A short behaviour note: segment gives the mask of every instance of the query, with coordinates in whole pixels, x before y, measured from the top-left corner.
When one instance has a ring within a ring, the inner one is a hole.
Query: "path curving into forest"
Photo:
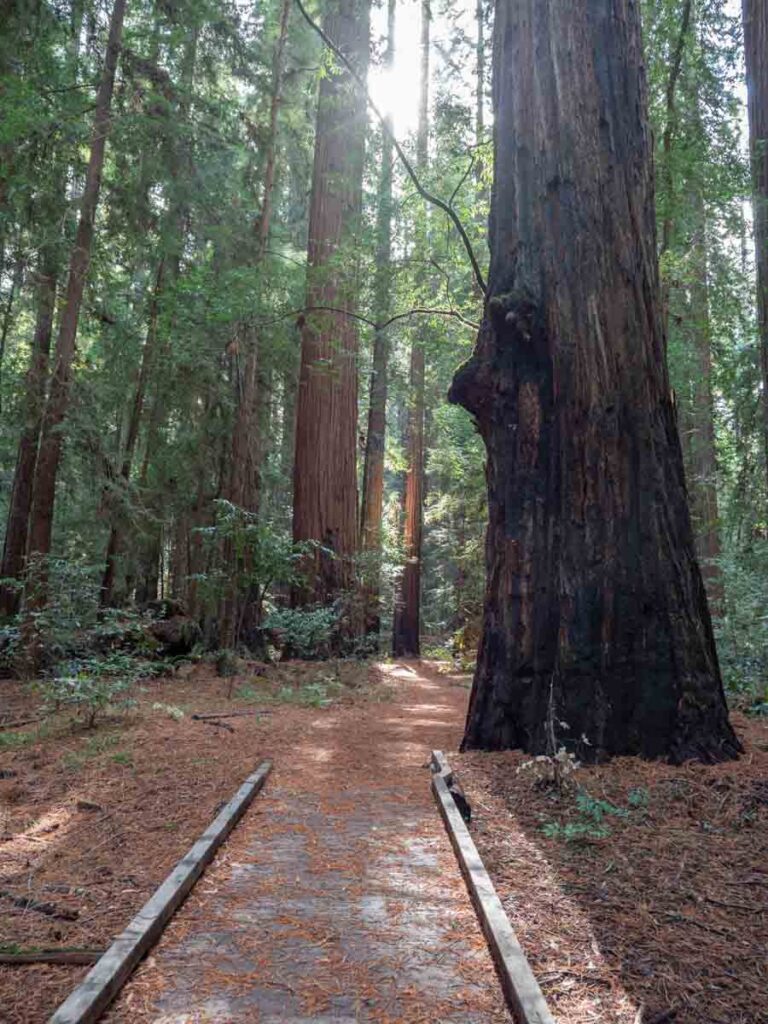
[[[467,688],[420,662],[402,662],[381,668],[392,699],[324,711],[292,749],[264,750],[276,763],[268,785],[106,1018],[113,1024],[205,1024],[257,1024],[351,1024],[359,1021],[389,1024],[497,1024],[510,1021],[489,954],[430,793],[427,760],[432,747],[455,748],[460,737],[467,700]]]

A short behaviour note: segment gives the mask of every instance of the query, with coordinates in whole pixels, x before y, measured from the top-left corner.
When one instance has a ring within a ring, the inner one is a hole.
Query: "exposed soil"
[[[575,793],[563,796],[537,784],[531,769],[517,770],[528,758],[518,753],[450,755],[450,761],[474,808],[472,833],[557,1020],[574,1024],[767,1024],[768,1012],[768,722],[734,715],[734,724],[747,752],[739,761],[713,767],[690,765],[679,768],[627,758],[601,767],[580,767],[570,778],[589,794],[625,812],[621,817],[604,809],[601,822],[577,807]],[[541,831],[548,824],[586,826],[587,834],[575,839],[549,838]],[[598,835],[601,826],[611,831],[604,837]]]

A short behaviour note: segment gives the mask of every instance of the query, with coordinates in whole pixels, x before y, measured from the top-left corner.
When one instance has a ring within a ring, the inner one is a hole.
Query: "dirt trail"
[[[368,1021],[384,1024],[496,1024],[509,1021],[489,956],[430,793],[427,760],[430,748],[457,746],[468,692],[418,662],[383,667],[387,682],[395,688],[395,701],[335,708],[318,713],[309,731],[302,731],[295,746],[262,751],[276,762],[267,786],[150,957],[138,971],[106,1018],[113,1023],[191,1024],[240,1022],[297,1024]]]

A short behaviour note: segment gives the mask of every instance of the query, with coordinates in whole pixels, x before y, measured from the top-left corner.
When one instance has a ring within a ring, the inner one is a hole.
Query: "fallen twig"
[[[77,920],[79,916],[79,911],[63,909],[52,903],[37,901],[31,897],[19,896],[6,890],[0,890],[0,897],[5,898],[21,909],[30,910],[59,920],[72,921]]]
[[[202,724],[219,727],[227,730],[234,734],[235,730],[233,726],[227,723],[222,721],[205,718],[201,720]]]
[[[264,714],[272,714],[271,710],[261,709],[254,709],[256,710],[237,711],[203,714],[194,713],[190,716],[193,720],[202,721],[237,717],[256,716]]]
[[[20,965],[40,963],[48,963],[60,965],[87,965],[95,963],[105,951],[97,949],[85,950],[55,950],[50,950],[31,950],[12,953],[0,953],[0,964],[9,965]]]

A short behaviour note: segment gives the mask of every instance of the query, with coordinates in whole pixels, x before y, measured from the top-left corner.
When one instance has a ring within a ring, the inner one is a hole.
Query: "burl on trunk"
[[[496,163],[490,227],[491,257],[489,296],[474,355],[457,373],[449,397],[472,413],[487,447],[489,518],[484,626],[464,740],[464,748],[551,750],[551,724],[559,744],[592,761],[620,753],[712,760],[734,757],[740,748],[728,718],[704,588],[695,555],[680,448],[666,366],[655,242],[653,183],[638,5],[632,0],[497,0],[494,89]]]

